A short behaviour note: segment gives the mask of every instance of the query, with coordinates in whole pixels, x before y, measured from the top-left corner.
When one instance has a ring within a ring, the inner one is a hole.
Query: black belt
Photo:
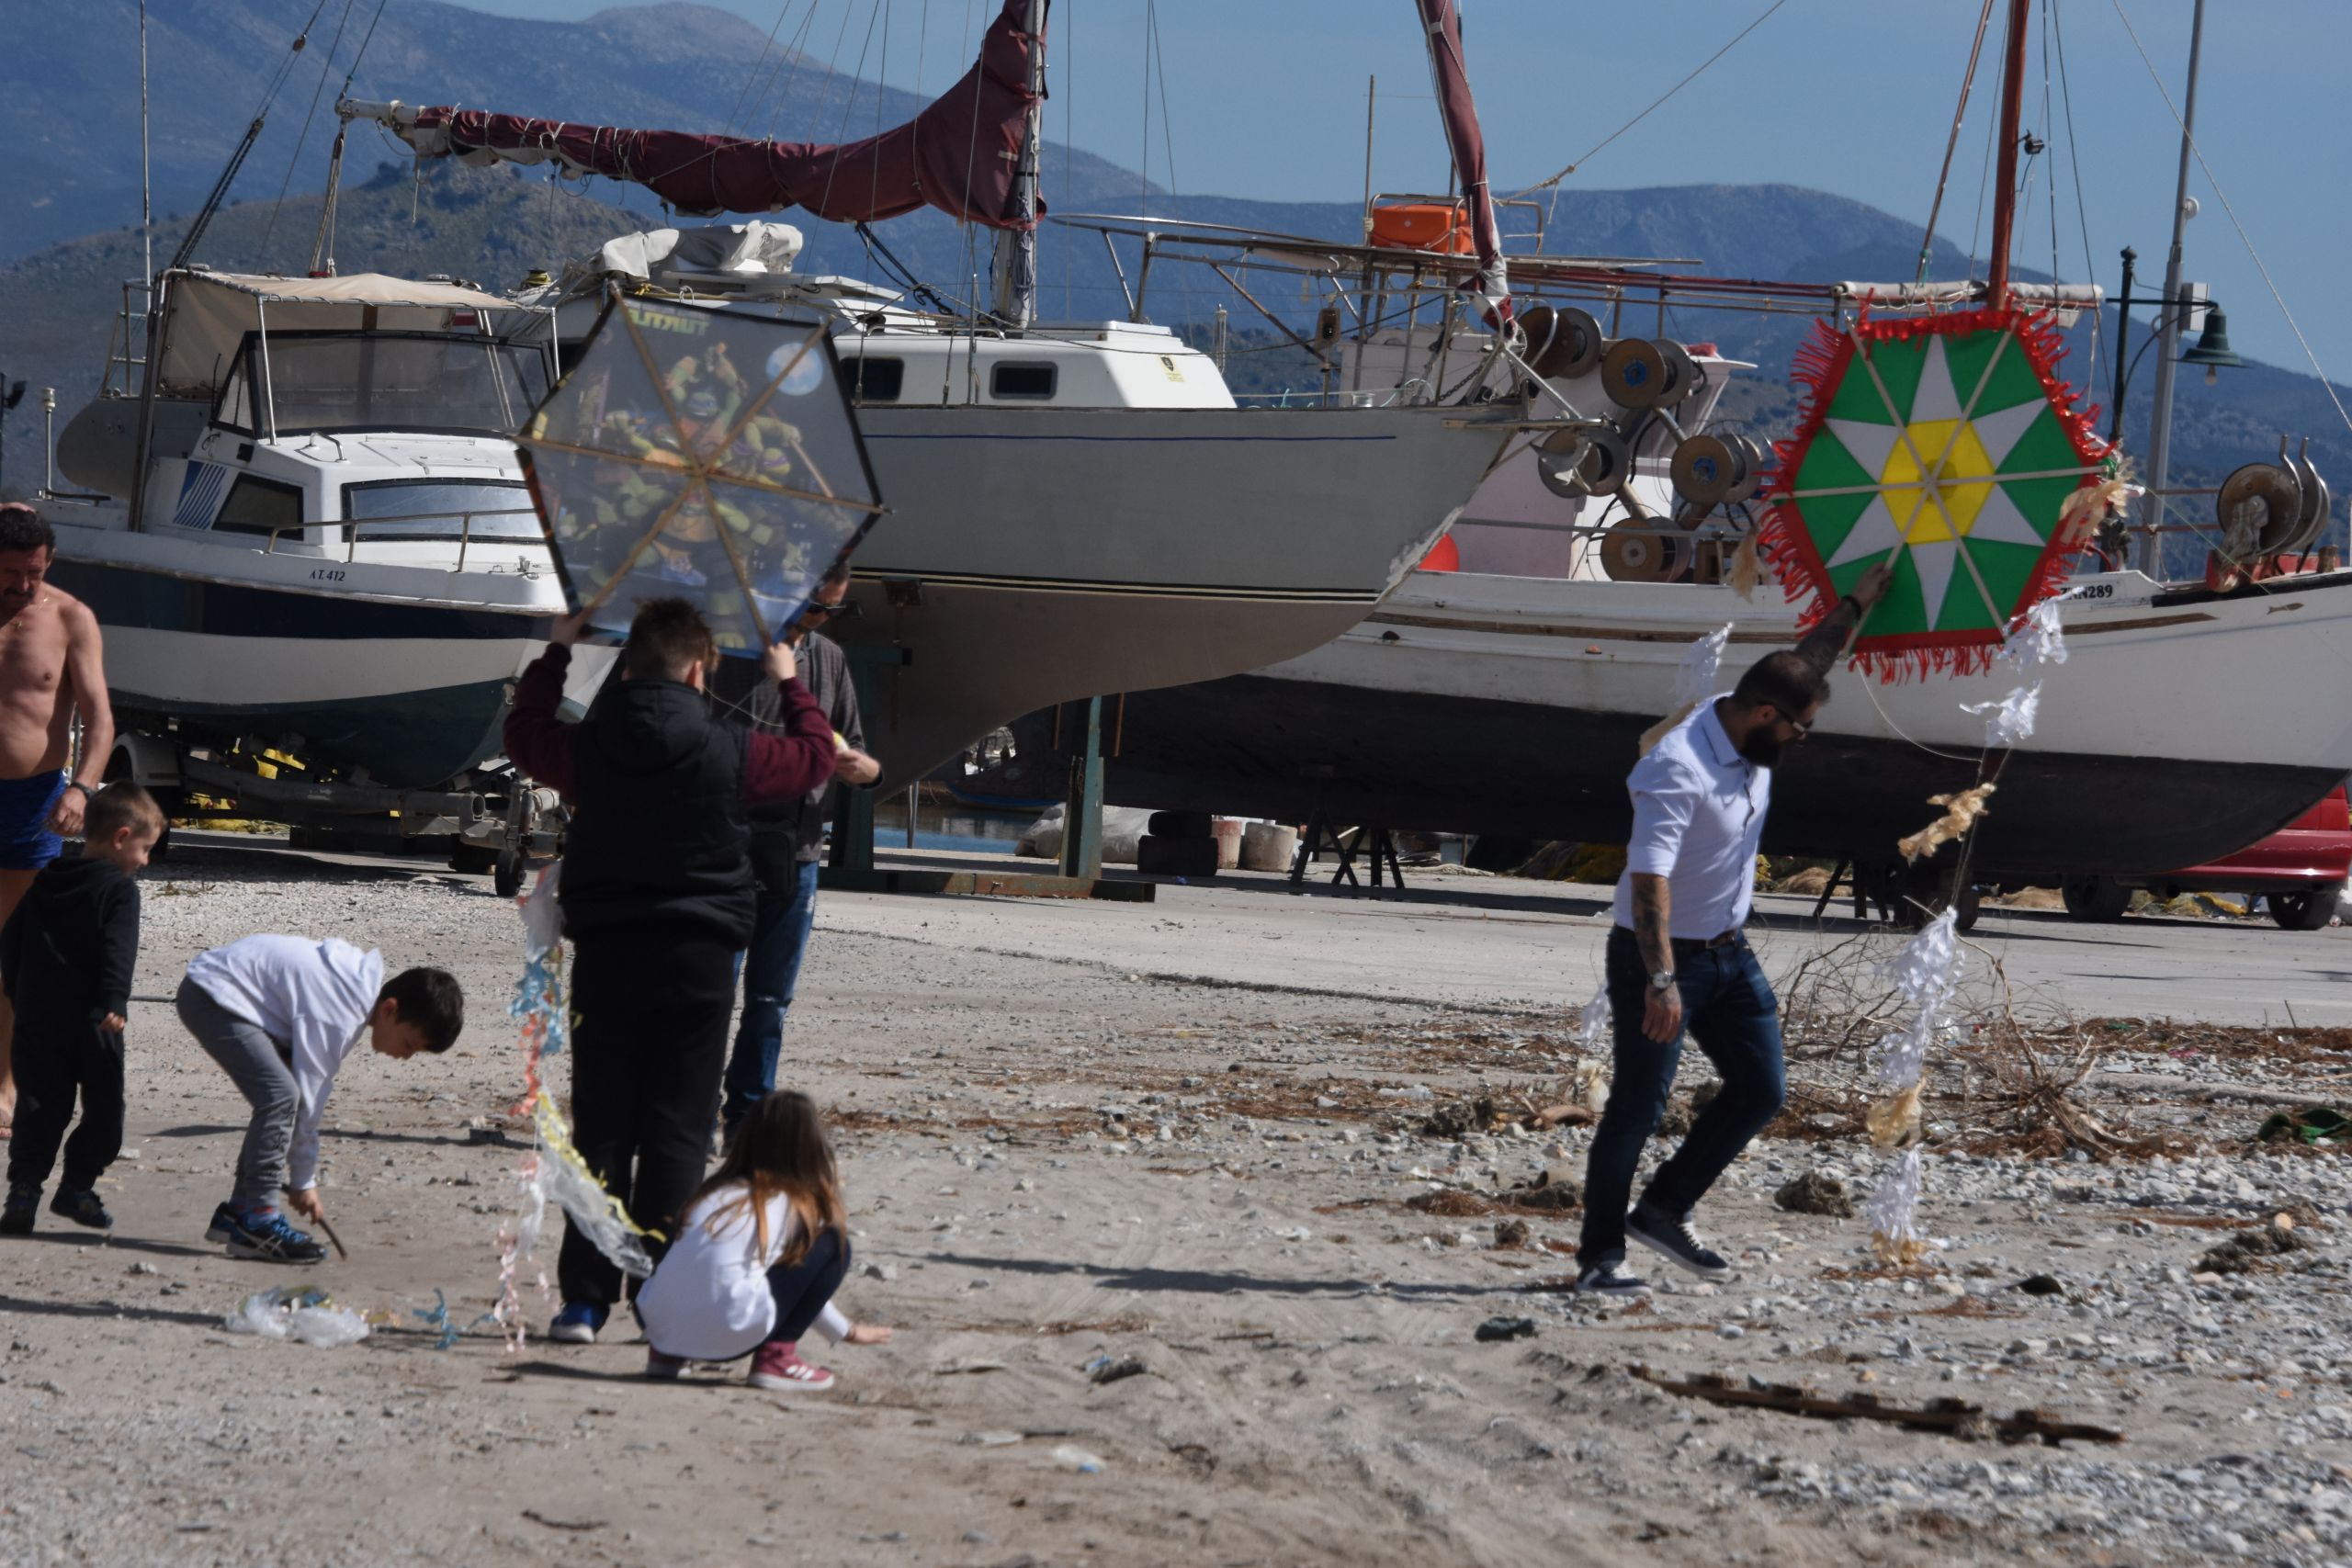
[[[1737,946],[1744,944],[1744,933],[1742,928],[1734,928],[1713,937],[1701,939],[1670,938],[1670,948],[1677,955],[1689,955],[1717,949]]]

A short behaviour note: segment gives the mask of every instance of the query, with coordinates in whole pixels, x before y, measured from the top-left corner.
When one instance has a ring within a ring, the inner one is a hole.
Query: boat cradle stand
[[[1295,887],[1303,887],[1306,868],[1323,852],[1334,853],[1340,862],[1330,879],[1332,885],[1362,887],[1353,866],[1359,852],[1366,854],[1370,876],[1369,890],[1376,896],[1382,887],[1384,863],[1397,893],[1404,893],[1406,886],[1389,828],[1380,824],[1345,829],[1334,828],[1327,810],[1318,804],[1312,811],[1299,841],[1288,879]]]
[[[1101,739],[1102,698],[1085,700],[1084,745],[1073,755],[1065,809],[1065,830],[1059,874],[876,866],[875,856],[874,786],[840,791],[828,863],[820,874],[820,887],[843,891],[1077,898],[1133,902],[1154,902],[1157,886],[1149,881],[1112,880],[1102,875],[1102,764]],[[898,647],[860,647],[844,649],[864,713],[886,712],[882,695],[886,673],[910,663],[910,650]]]

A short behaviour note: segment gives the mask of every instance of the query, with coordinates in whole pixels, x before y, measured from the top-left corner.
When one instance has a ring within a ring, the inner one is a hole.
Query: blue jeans
[[[1675,965],[1687,1028],[1721,1077],[1722,1090],[1698,1115],[1679,1149],[1653,1173],[1640,1207],[1673,1221],[1686,1217],[1727,1167],[1779,1112],[1786,1094],[1777,1001],[1753,953],[1743,938],[1720,948],[1678,947]],[[1681,1040],[1662,1046],[1642,1033],[1646,972],[1633,932],[1618,926],[1608,939],[1605,971],[1614,1032],[1612,1083],[1590,1150],[1578,1260],[1585,1269],[1623,1261],[1628,1197],[1644,1146],[1663,1117],[1681,1055]]]
[[[753,932],[743,960],[744,1008],[725,1076],[722,1122],[729,1136],[755,1105],[774,1089],[786,1017],[794,998],[797,978],[813,925],[819,869],[817,862],[796,863],[790,891],[781,897],[763,891],[758,901]]]

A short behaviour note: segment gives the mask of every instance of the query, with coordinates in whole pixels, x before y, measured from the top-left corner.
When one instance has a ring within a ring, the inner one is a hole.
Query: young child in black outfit
[[[65,1168],[51,1211],[83,1226],[107,1230],[113,1223],[94,1186],[119,1152],[124,1128],[124,1032],[139,940],[140,896],[134,881],[165,825],[155,801],[135,784],[117,783],[96,793],[86,808],[84,853],[43,868],[0,934],[0,978],[15,1009],[15,1069],[19,1094],[8,1161],[8,1191],[0,1216],[0,1235],[28,1235],[33,1229],[41,1189],[62,1144]],[[80,1125],[67,1140],[77,1091],[83,1107]]]

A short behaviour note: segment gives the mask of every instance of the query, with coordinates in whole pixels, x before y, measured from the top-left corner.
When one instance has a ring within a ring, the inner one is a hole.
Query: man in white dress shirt
[[[1700,1241],[1690,1222],[1696,1202],[1780,1110],[1785,1089],[1776,998],[1744,935],[1774,766],[1785,746],[1804,739],[1827,695],[1826,671],[1847,648],[1867,608],[1883,595],[1892,573],[1875,566],[1796,649],[1766,655],[1744,673],[1732,692],[1702,704],[1639,761],[1629,777],[1634,823],[1606,953],[1606,981],[1614,1026],[1613,1083],[1589,1153],[1577,1289],[1617,1296],[1645,1293],[1648,1285],[1623,1266],[1629,1237],[1706,1280],[1727,1278],[1731,1266]],[[1676,1075],[1685,1025],[1717,1070],[1723,1086],[1628,1213],[1627,1203],[1643,1147],[1660,1122]]]

